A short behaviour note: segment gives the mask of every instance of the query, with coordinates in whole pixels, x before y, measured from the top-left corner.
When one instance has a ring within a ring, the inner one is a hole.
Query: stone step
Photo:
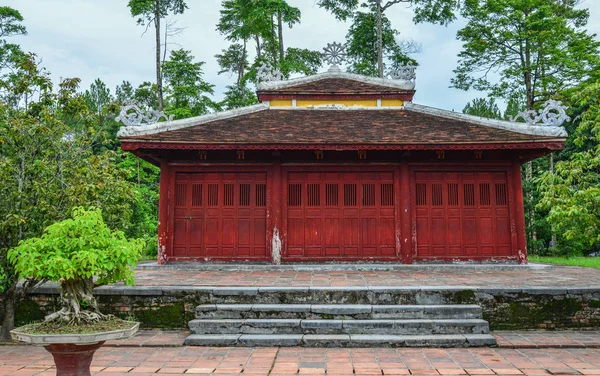
[[[196,319],[203,319],[330,319],[345,320],[352,319],[482,319],[482,309],[476,305],[378,305],[344,304],[319,305],[313,304],[205,304],[196,307]]]
[[[334,319],[316,320],[288,319],[197,319],[189,322],[189,327],[193,334],[303,334],[377,334],[400,335],[468,334],[489,334],[489,326],[487,321],[479,319],[438,319],[434,320],[422,319],[398,320],[381,319],[363,320],[338,320]]]
[[[266,287],[234,286],[225,286],[221,287],[206,287],[204,291],[200,286],[192,288],[196,293],[202,295],[201,302],[216,304],[321,304],[325,302],[329,304],[400,305],[431,305],[454,304],[474,304],[476,300],[476,294],[486,292],[471,286],[389,286],[337,287],[325,286],[303,287],[286,287],[270,286]]]
[[[268,335],[246,334],[193,334],[186,338],[185,345],[190,346],[235,346],[258,347],[293,346],[316,347],[334,347],[338,348],[347,347],[469,347],[496,346],[496,339],[489,334],[473,334],[409,335],[349,334],[328,335],[316,334],[284,334]]]

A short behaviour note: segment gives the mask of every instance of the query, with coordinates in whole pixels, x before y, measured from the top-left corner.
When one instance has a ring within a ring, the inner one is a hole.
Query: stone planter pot
[[[10,332],[13,339],[29,343],[33,345],[44,346],[45,349],[51,353],[54,359],[57,371],[57,376],[90,376],[90,367],[95,351],[103,345],[106,340],[124,339],[129,338],[137,332],[140,324],[137,322],[131,322],[131,327],[127,329],[96,333],[92,334],[69,334],[55,335],[33,334],[21,332],[18,328]]]

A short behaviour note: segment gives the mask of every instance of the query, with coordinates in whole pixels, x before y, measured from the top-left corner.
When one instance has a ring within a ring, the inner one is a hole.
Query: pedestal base
[[[67,344],[53,344],[45,346],[45,349],[51,353],[54,359],[57,371],[57,376],[90,376],[90,367],[95,351],[104,344],[104,340],[97,343],[85,345]]]

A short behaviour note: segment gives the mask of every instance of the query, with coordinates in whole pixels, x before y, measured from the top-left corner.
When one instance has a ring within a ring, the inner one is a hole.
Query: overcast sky
[[[55,81],[67,77],[78,77],[82,79],[82,89],[87,88],[97,78],[103,80],[114,94],[114,88],[124,80],[128,80],[135,86],[144,81],[154,81],[154,35],[151,31],[142,36],[144,30],[130,15],[126,0],[3,0],[3,4],[19,10],[25,19],[28,35],[13,39],[26,50],[37,53]],[[456,39],[456,31],[465,24],[461,19],[448,27],[429,25],[412,25],[412,10],[401,4],[393,7],[387,13],[394,27],[401,32],[401,38],[417,42],[422,45],[422,52],[414,56],[420,64],[417,73],[417,92],[413,102],[446,109],[460,111],[469,100],[485,95],[477,92],[466,92],[449,88],[450,82],[461,45]],[[233,82],[235,78],[218,74],[218,66],[214,56],[229,45],[215,29],[219,16],[221,0],[186,0],[189,7],[185,14],[175,17],[178,27],[185,27],[185,31],[174,41],[181,47],[191,51],[197,60],[205,61],[204,71],[206,80],[215,85],[216,99],[221,99],[225,86]],[[336,21],[334,17],[316,5],[316,0],[287,0],[302,11],[302,23],[284,33],[286,46],[319,50],[329,42],[345,40],[348,24]],[[589,8],[591,13],[588,29],[593,33],[600,34],[600,0],[582,0],[582,6]],[[176,44],[170,48],[180,48]]]

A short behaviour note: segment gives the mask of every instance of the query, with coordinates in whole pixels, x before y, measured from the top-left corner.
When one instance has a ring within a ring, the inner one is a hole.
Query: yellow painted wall
[[[350,107],[354,106],[367,107],[377,107],[377,99],[345,99],[347,100],[339,99],[299,99],[295,102],[297,107],[320,106],[340,104]],[[270,101],[270,107],[292,107],[292,99],[275,99]],[[381,107],[403,106],[403,101],[399,99],[381,99]]]
[[[320,106],[328,105],[341,104],[349,107],[353,106],[372,107],[377,107],[377,99],[367,100],[350,100],[332,99],[320,100],[302,99],[297,101],[297,107]]]
[[[381,105],[382,107],[399,106],[403,106],[403,101],[399,99],[382,99],[381,101]]]
[[[270,101],[270,106],[275,107],[291,107],[292,105],[292,100],[290,99],[275,99]]]

